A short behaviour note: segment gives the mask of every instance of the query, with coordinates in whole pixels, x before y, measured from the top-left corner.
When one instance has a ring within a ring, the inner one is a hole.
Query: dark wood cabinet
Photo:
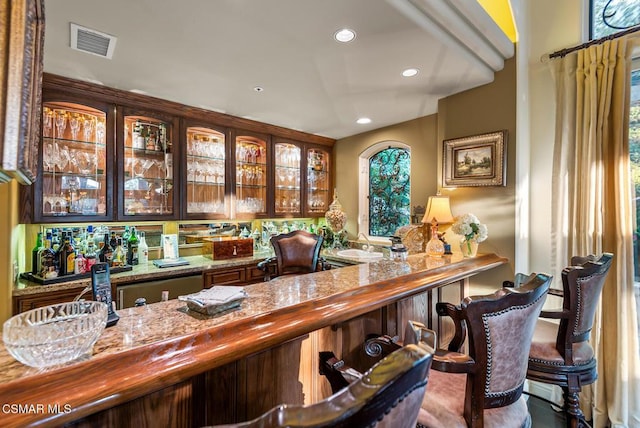
[[[60,290],[44,293],[31,294],[16,296],[13,297],[13,306],[12,311],[14,315],[26,311],[50,305],[68,302],[72,301],[83,292],[86,287],[82,286],[80,287]],[[86,300],[92,300],[92,294],[90,290],[82,295],[82,298]]]
[[[178,218],[180,211],[175,189],[179,188],[181,168],[174,145],[177,140],[179,122],[177,118],[156,111],[125,107],[117,107],[118,111],[116,147],[117,171],[117,206],[118,220],[169,220]]]
[[[321,217],[328,207],[331,184],[331,147],[335,140],[275,126],[53,75],[46,74],[43,83],[44,112],[37,117],[43,119],[38,148],[40,175],[33,189],[22,193],[22,222],[70,222],[223,219],[247,219],[281,217]],[[75,160],[71,153],[79,153]]]

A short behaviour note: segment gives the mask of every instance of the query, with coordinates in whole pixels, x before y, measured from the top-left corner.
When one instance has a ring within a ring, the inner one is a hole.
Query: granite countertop
[[[214,316],[204,316],[188,310],[184,301],[174,300],[120,310],[118,324],[105,330],[95,345],[91,356],[82,361],[44,370],[28,367],[18,362],[0,344],[0,395],[8,402],[65,402],[75,409],[70,414],[56,415],[56,425],[120,403],[127,397],[140,396],[176,382],[326,326],[347,320],[390,303],[507,263],[507,259],[491,254],[484,254],[472,259],[464,259],[457,255],[434,259],[421,255],[411,255],[405,263],[384,259],[374,263],[366,263],[304,275],[279,277],[271,281],[244,286],[248,296],[239,308]],[[37,415],[12,415],[17,423],[39,420]],[[85,383],[87,373],[102,381],[91,387]]]

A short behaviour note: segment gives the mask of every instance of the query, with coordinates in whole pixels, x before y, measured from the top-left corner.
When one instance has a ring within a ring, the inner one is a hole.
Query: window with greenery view
[[[369,159],[369,236],[392,236],[399,226],[410,225],[410,154],[408,150],[396,147],[389,147],[372,155]]]

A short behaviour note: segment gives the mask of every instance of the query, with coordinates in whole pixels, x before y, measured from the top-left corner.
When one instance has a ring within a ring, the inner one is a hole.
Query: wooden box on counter
[[[202,242],[202,252],[203,256],[217,260],[229,259],[241,257],[249,257],[253,256],[253,238],[204,238]]]

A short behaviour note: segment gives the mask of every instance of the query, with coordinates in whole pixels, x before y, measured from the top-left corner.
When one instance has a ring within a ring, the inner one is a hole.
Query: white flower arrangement
[[[488,238],[488,233],[487,226],[481,223],[475,215],[468,213],[454,218],[454,222],[451,228],[453,232],[464,237],[465,242],[466,241],[474,240],[479,243],[482,242]]]

